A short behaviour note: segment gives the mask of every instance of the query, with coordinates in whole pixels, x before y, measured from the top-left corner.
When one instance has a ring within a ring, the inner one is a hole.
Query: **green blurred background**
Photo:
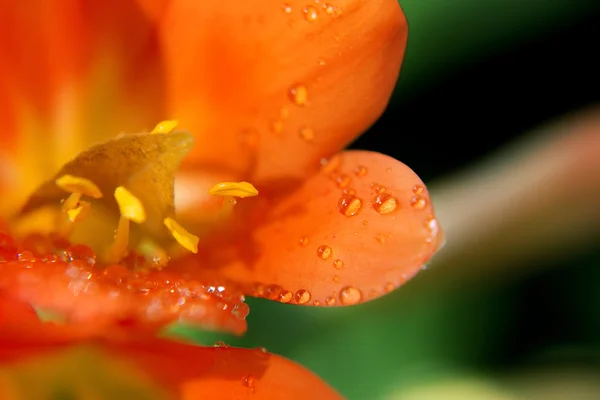
[[[250,298],[249,332],[242,338],[177,328],[176,333],[208,345],[219,339],[236,346],[249,347],[262,346],[295,360],[313,370],[350,399],[448,399],[452,398],[483,399],[544,398],[569,399],[600,398],[600,246],[588,246],[553,261],[541,258],[517,266],[523,273],[515,275],[487,274],[484,265],[476,279],[462,280],[461,269],[442,271],[444,264],[428,269],[398,291],[372,303],[344,309],[312,309],[279,304]],[[538,125],[599,101],[600,2],[585,0],[401,0],[409,22],[409,43],[398,87],[388,110],[376,125],[352,146],[387,153],[410,165],[432,188],[455,170],[469,166],[508,143],[516,141]],[[401,148],[390,147],[390,138],[400,136]]]

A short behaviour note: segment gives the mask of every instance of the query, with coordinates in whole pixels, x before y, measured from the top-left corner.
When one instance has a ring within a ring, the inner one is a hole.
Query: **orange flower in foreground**
[[[440,233],[424,184],[408,167],[382,154],[357,151],[337,153],[381,115],[394,86],[406,44],[406,22],[396,0],[315,2],[256,0],[223,5],[217,1],[63,1],[60,8],[43,0],[5,5],[1,33],[4,56],[0,61],[0,97],[3,126],[0,172],[1,211],[7,222],[0,240],[0,288],[19,299],[64,315],[68,321],[112,324],[116,320],[135,320],[154,328],[178,320],[240,333],[246,330],[244,295],[263,297],[286,303],[318,306],[351,305],[381,296],[410,279],[440,246]],[[176,117],[142,133],[128,134],[155,123],[160,116]]]
[[[269,353],[264,349],[245,350],[226,347],[198,347],[145,335],[133,337],[129,334],[121,335],[114,329],[111,334],[87,332],[40,322],[31,307],[0,297],[0,397],[4,400],[61,398],[94,399],[106,398],[154,399],[176,398],[187,399],[233,399],[251,397],[258,399],[342,399],[339,395],[314,375],[291,361]]]

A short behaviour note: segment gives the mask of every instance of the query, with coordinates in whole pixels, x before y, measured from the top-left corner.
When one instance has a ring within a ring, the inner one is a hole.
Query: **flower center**
[[[24,226],[25,233],[38,233],[42,219],[36,216],[23,224],[26,214],[49,208],[54,222],[51,231],[80,244],[84,244],[91,248],[107,263],[116,263],[128,255],[131,249],[136,250],[159,266],[165,266],[170,257],[186,251],[197,253],[200,238],[185,229],[176,219],[174,205],[174,175],[182,158],[191,148],[194,139],[189,133],[176,131],[177,121],[162,121],[149,133],[129,135],[123,135],[92,147],[80,154],[61,169],[54,179],[43,184],[31,195],[15,222]],[[255,196],[259,193],[252,184],[245,182],[219,182],[208,191],[210,195],[223,197],[223,205],[219,212],[221,218],[231,215],[237,197],[242,198]]]

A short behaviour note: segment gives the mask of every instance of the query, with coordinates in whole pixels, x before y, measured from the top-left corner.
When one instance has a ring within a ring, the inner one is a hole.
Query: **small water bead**
[[[287,303],[291,301],[293,296],[294,295],[290,292],[286,290],[285,290],[281,292],[278,297],[277,300],[282,303]]]
[[[336,301],[334,297],[332,296],[328,297],[327,297],[325,301],[326,305],[333,306],[331,305],[335,305]]]
[[[290,4],[286,3],[285,2],[282,6],[283,11],[287,14],[291,14],[292,10],[292,8]]]
[[[326,64],[325,60],[322,59],[318,59],[318,63],[320,66],[324,66]]]
[[[387,188],[381,184],[375,183],[371,185],[371,186],[374,192],[378,194],[382,194],[386,192]]]
[[[310,142],[314,140],[314,130],[310,128],[306,127],[304,127],[299,130],[299,135],[301,139],[307,142]]]
[[[245,303],[238,303],[233,307],[232,312],[238,319],[244,319],[249,315],[250,311],[250,310],[249,306]]]
[[[332,248],[326,245],[322,245],[317,248],[317,254],[321,259],[326,260],[331,257],[332,253]]]
[[[255,380],[254,376],[250,375],[247,376],[243,377],[242,381],[244,386],[245,386],[252,389],[254,392]]]
[[[424,187],[421,185],[417,184],[413,186],[412,190],[415,195],[419,195],[423,194],[424,190]]]
[[[224,348],[230,348],[231,346],[222,341],[218,341],[213,344],[213,347]]]
[[[427,204],[427,199],[424,197],[419,195],[417,196],[413,196],[410,201],[410,205],[414,208],[418,210],[421,210],[425,208]]]
[[[354,171],[354,172],[357,177],[363,177],[367,174],[368,170],[367,167],[363,166],[358,166]]]
[[[333,275],[332,278],[333,282],[338,283],[340,279],[341,278],[337,275]]]
[[[362,223],[363,224],[361,225],[368,226],[369,222],[368,220],[363,220]]]
[[[359,303],[362,299],[362,294],[360,290],[356,288],[352,287],[346,287],[341,290],[339,297],[340,297],[340,302],[344,305],[353,305]]]
[[[319,302],[321,301],[315,300],[313,302],[314,307],[315,306],[320,306],[321,303]]]
[[[315,7],[311,6],[307,6],[303,9],[304,17],[305,19],[310,22],[315,22],[318,17],[318,11]]]
[[[388,173],[392,171],[392,169],[393,168],[389,167],[385,169],[385,172]]]
[[[304,289],[301,289],[296,292],[294,297],[296,302],[299,304],[305,304],[310,300],[311,296],[310,292]]]
[[[376,237],[376,239],[379,243],[384,244],[385,244],[386,240],[386,236],[381,234],[378,234]]]
[[[68,261],[70,262],[79,260],[90,266],[94,266],[96,262],[96,255],[92,249],[84,245],[77,244],[73,244],[68,247],[65,251],[65,255]]]
[[[357,193],[357,191],[355,189],[351,188],[347,187],[349,188],[344,188],[342,191],[343,194],[351,195],[355,196]]]
[[[343,261],[339,259],[337,259],[333,261],[333,266],[337,269],[343,269],[344,265]]]
[[[387,294],[388,293],[394,290],[395,286],[395,285],[390,282],[389,282],[384,286],[384,290]]]
[[[345,216],[349,217],[354,216],[358,214],[362,206],[362,201],[358,197],[348,194],[341,197],[338,201],[337,206],[340,213]]]
[[[308,98],[308,88],[304,85],[297,85],[289,88],[289,96],[292,102],[299,106],[303,106],[307,104]]]
[[[298,244],[302,247],[304,248],[308,246],[309,242],[309,241],[308,237],[301,237],[299,240]]]
[[[278,285],[272,284],[273,285],[268,285],[265,289],[264,294],[263,292],[263,297],[267,298],[271,300],[276,300],[278,299],[281,292],[282,292],[282,288]]]
[[[344,174],[340,174],[336,179],[336,183],[338,187],[338,188],[342,189],[346,188],[351,184],[352,180],[352,178],[348,175]]]
[[[283,121],[279,120],[276,120],[271,123],[271,131],[276,134],[281,134],[283,131],[284,126],[283,125]]]
[[[374,197],[372,203],[373,208],[380,214],[388,214],[394,211],[397,207],[397,201],[395,197],[388,193],[383,193],[379,194]]]

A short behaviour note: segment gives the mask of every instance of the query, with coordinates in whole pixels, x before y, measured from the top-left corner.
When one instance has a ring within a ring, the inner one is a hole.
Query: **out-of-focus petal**
[[[17,299],[31,303],[41,308],[58,313],[71,322],[87,324],[98,329],[119,321],[132,321],[144,328],[154,330],[168,323],[178,321],[192,323],[197,326],[240,334],[246,330],[246,317],[250,311],[240,290],[225,279],[199,278],[191,280],[168,269],[162,271],[154,269],[132,270],[144,264],[144,260],[133,256],[124,259],[120,265],[109,265],[105,270],[94,266],[97,260],[90,249],[80,245],[69,245],[63,241],[39,236],[32,236],[16,244],[8,235],[0,234],[0,283],[0,289]]]
[[[371,1],[345,0],[315,3],[297,0],[257,0],[237,2],[224,6],[221,2],[175,0],[166,3],[144,2],[151,15],[160,9],[161,42],[165,58],[169,111],[188,129],[197,136],[197,144],[189,161],[207,168],[213,167],[244,175],[253,182],[278,177],[302,177],[317,164],[319,159],[337,152],[375,121],[386,105],[397,78],[407,38],[407,22],[396,0],[377,0]]]
[[[0,135],[3,144],[0,149],[0,190],[11,193],[0,205],[0,215],[13,211],[37,185],[47,179],[65,162],[96,141],[112,137],[121,132],[139,131],[163,116],[162,69],[155,32],[151,23],[135,2],[114,0],[95,2],[80,0],[63,0],[59,6],[43,0],[34,0],[25,2],[12,2],[1,9],[0,14],[4,22],[0,28],[3,55],[0,59],[0,115],[3,125]]]
[[[298,189],[274,199],[264,192],[263,203],[251,205],[252,213],[246,221],[247,229],[240,228],[228,232],[232,246],[228,247],[221,243],[209,241],[201,244],[200,257],[191,257],[216,269],[215,273],[247,286],[250,294],[290,303],[309,305],[351,305],[377,297],[396,288],[417,273],[441,245],[442,235],[433,213],[427,190],[416,174],[400,162],[382,154],[362,151],[348,151],[332,158],[319,174],[312,176]],[[182,260],[171,268],[185,267],[193,271],[201,268],[191,260]],[[215,236],[215,241],[224,240]]]

